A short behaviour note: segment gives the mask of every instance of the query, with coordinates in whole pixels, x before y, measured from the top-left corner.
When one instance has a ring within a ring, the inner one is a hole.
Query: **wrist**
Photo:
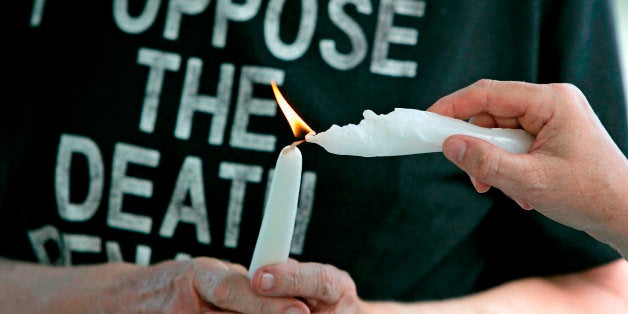
[[[613,247],[625,258],[628,259],[628,169],[624,174],[623,179],[615,190],[616,199],[615,206],[609,210],[615,211],[611,218],[607,222],[607,227],[610,232],[611,237],[608,242]]]
[[[93,291],[88,291],[86,297],[92,299],[94,304],[105,313],[127,311],[132,305],[137,303],[137,295],[138,285],[132,281],[133,275],[142,267],[129,263],[111,263],[109,264],[104,264],[100,266],[99,274],[90,278],[87,282],[94,280],[100,280],[101,282],[97,284],[91,283],[95,286]]]
[[[607,177],[607,186],[603,189],[604,193],[604,197],[596,200],[596,202],[591,205],[591,209],[596,210],[600,218],[599,223],[587,232],[597,239],[608,244],[618,251],[624,258],[628,258],[628,161],[624,158],[623,162],[619,168],[614,174]]]
[[[133,294],[132,287],[128,283],[128,274],[139,267],[135,265],[123,263],[112,263],[92,266],[59,267],[53,271],[60,273],[56,276],[57,282],[49,293],[45,307],[51,310],[45,312],[56,312],[60,310],[64,312],[95,312],[110,313],[123,311],[130,303],[129,299]]]
[[[49,313],[72,312],[121,312],[112,307],[128,304],[117,302],[124,297],[124,292],[119,289],[124,283],[124,273],[138,267],[130,264],[107,264],[92,266],[65,267],[44,265],[21,261],[8,260],[0,258],[0,291],[0,312],[36,312]]]

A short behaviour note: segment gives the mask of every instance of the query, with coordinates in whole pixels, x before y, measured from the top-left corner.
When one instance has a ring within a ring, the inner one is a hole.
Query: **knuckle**
[[[496,83],[496,81],[491,79],[480,79],[473,84],[478,87],[477,96],[480,101],[481,105],[485,107],[489,107],[492,102],[490,89],[493,88]]]
[[[527,185],[528,190],[526,194],[535,196],[542,195],[552,190],[550,184],[549,184],[552,180],[548,174],[547,170],[543,167],[531,167],[525,172],[527,175],[526,181],[529,182]]]
[[[237,264],[232,264],[231,266],[234,271],[244,274],[247,274],[247,270],[244,266]]]
[[[338,287],[335,283],[336,274],[338,271],[336,268],[330,265],[326,265],[320,269],[320,273],[317,277],[319,282],[317,283],[318,289],[318,293],[323,299],[328,300],[337,300],[340,295]]]
[[[258,299],[255,304],[254,308],[257,313],[275,313],[279,312],[278,304],[278,300],[266,299]]]
[[[575,90],[577,90],[577,89],[573,84],[569,83],[553,83],[549,85],[554,89],[557,91],[565,93],[571,93]]]
[[[489,79],[480,79],[474,83],[474,85],[485,88],[489,88],[493,86],[495,84],[495,80]]]
[[[478,173],[475,177],[481,181],[484,181],[493,177],[498,176],[499,172],[501,160],[501,156],[494,153],[493,150],[481,153],[475,162]]]
[[[216,278],[216,270],[223,270],[222,262],[216,259],[212,258],[200,257],[202,258],[195,258],[189,261],[186,270],[193,273],[194,278],[201,281],[208,282],[215,282]]]
[[[343,284],[343,285],[345,288],[345,289],[354,291],[356,290],[356,286],[353,280],[348,272],[343,270],[337,270],[340,272]]]
[[[357,288],[354,282],[349,273],[345,271],[340,271],[342,272],[343,282],[342,290],[340,294],[339,298],[343,298],[347,300],[351,304],[356,304],[359,299],[357,292]]]
[[[285,279],[287,291],[291,293],[297,293],[303,285],[302,284],[302,276],[297,272],[290,272],[286,274],[286,278]]]
[[[272,311],[272,309],[268,302],[264,302],[264,301],[260,299],[255,302],[254,309],[256,309],[256,312],[261,313],[271,313]]]
[[[570,83],[553,83],[555,84],[550,84],[550,86],[554,91],[555,93],[560,95],[568,99],[577,100],[581,100],[584,96],[580,90],[579,88],[578,88],[574,85]]]
[[[193,263],[198,267],[210,267],[214,268],[215,267],[217,268],[228,269],[224,262],[218,259],[210,257],[197,257],[193,259],[192,258]]]
[[[237,292],[234,288],[232,276],[228,275],[216,278],[211,293],[211,303],[219,307],[225,308],[234,303],[237,297]]]

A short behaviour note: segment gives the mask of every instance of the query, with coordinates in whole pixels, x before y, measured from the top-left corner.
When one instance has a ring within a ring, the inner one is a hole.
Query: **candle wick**
[[[290,145],[291,149],[293,149],[300,144],[307,141],[307,136],[312,136],[316,135],[316,132],[312,130],[312,131],[309,132],[304,139],[295,141]]]
[[[297,147],[296,146],[306,141],[304,140],[299,140],[294,142],[289,146],[293,149]]]

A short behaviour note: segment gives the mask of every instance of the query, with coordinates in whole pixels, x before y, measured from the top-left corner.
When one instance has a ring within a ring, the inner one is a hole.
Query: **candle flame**
[[[303,138],[307,134],[313,131],[303,120],[292,108],[280,92],[277,86],[274,81],[271,81],[272,88],[277,102],[284,115],[288,121],[295,137],[299,138]]]

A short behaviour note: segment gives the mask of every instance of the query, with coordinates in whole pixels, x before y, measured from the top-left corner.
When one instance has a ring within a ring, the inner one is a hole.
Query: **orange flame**
[[[303,120],[291,107],[280,92],[277,86],[274,81],[271,81],[272,88],[277,102],[284,115],[288,121],[295,137],[299,138],[303,138],[307,134],[313,131]]]

